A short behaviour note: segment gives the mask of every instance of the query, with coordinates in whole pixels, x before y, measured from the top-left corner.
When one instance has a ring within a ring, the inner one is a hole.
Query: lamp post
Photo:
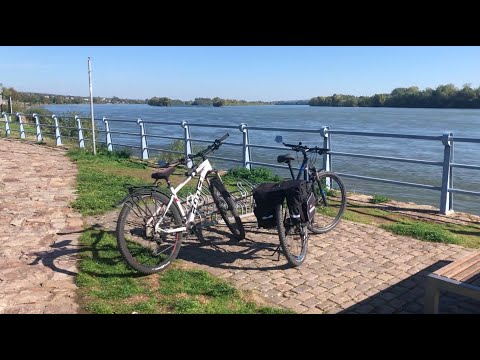
[[[90,57],[88,57],[88,70],[89,82],[90,100],[91,120],[92,133],[93,151],[95,155],[96,153],[95,132],[94,116],[93,103],[93,101],[92,82],[91,77],[91,64]]]

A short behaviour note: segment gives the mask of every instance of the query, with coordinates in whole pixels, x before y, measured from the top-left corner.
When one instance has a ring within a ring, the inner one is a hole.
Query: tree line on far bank
[[[472,89],[471,84],[466,84],[460,89],[451,84],[446,85],[439,85],[436,89],[428,88],[421,90],[416,86],[405,88],[396,88],[389,94],[376,94],[372,96],[358,96],[338,94],[324,97],[322,96],[312,98],[308,104],[312,106],[351,107],[388,107],[411,108],[480,108],[480,87]]]
[[[219,107],[224,106],[247,105],[269,105],[277,103],[275,102],[250,101],[231,99],[224,99],[217,97],[213,98],[196,98],[193,100],[188,101],[184,101],[176,99],[174,100],[167,97],[155,97],[146,100],[146,104],[153,106],[208,106]]]

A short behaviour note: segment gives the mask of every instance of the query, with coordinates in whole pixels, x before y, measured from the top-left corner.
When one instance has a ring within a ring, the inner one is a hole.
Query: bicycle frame
[[[298,172],[296,179],[299,180],[301,176],[301,175],[303,172],[304,180],[309,180],[309,171],[308,162],[308,158],[304,153],[303,158],[303,160]],[[292,167],[290,162],[288,162],[289,169],[293,180],[295,178]]]
[[[299,180],[301,176],[301,175],[303,171],[304,180],[308,181],[309,180],[313,180],[310,175],[308,164],[308,157],[306,153],[302,153],[303,155],[303,160],[298,172],[296,179]],[[288,162],[288,166],[293,180],[295,178],[294,175],[292,167],[290,162]],[[326,199],[324,190],[320,186],[320,189],[321,195],[324,201],[324,203],[326,203]],[[327,180],[325,185],[327,189],[330,189],[331,185],[331,184],[329,180]],[[316,167],[312,167],[312,173],[316,174]]]
[[[198,205],[198,201],[204,181],[207,180],[206,178],[209,173],[213,171],[213,167],[207,158],[197,168],[197,169],[175,188],[170,185],[170,190],[172,194],[164,214],[166,214],[174,202],[176,203],[181,215],[183,219],[186,219],[185,226],[167,230],[161,229],[159,225],[163,219],[163,216],[158,220],[155,226],[155,231],[170,234],[185,231],[190,228],[191,225],[194,221]],[[196,191],[192,201],[192,206],[190,210],[187,214],[180,201],[177,195],[180,190],[197,175],[199,173],[199,178]],[[154,221],[154,217],[158,215],[162,208],[158,208],[153,215],[147,222],[147,225]]]

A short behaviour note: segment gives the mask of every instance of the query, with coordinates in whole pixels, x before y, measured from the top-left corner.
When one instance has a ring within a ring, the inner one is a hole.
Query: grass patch
[[[243,179],[249,181],[253,183],[272,182],[278,182],[284,179],[273,173],[270,169],[264,168],[255,168],[251,170],[244,168],[233,168],[228,171],[222,178],[226,184],[231,185],[235,185],[237,181]]]
[[[393,224],[382,224],[381,227],[399,235],[411,236],[417,239],[430,241],[432,242],[449,243],[458,244],[459,240],[457,237],[447,230],[435,224],[419,221],[410,221],[408,222],[404,222]]]
[[[385,196],[381,195],[373,195],[372,199],[369,201],[374,204],[384,203],[390,201],[391,199]]]
[[[439,242],[452,243],[471,248],[480,248],[480,226],[476,225],[466,225],[454,224],[446,222],[430,222],[414,220],[405,215],[386,210],[381,209],[373,205],[353,203],[348,203],[346,210],[342,219],[355,222],[377,226],[396,234],[410,236],[421,240]]]
[[[141,276],[126,265],[117,249],[115,236],[109,232],[94,230],[88,230],[81,236],[80,240],[84,246],[80,256],[79,271],[76,282],[79,287],[82,300],[82,308],[87,312],[91,313],[106,314],[118,313],[126,314],[134,312],[141,313],[199,313],[252,314],[291,313],[291,311],[265,306],[260,306],[249,300],[245,293],[236,289],[228,283],[211,275],[204,271],[182,269],[175,266],[161,273],[148,276]]]
[[[77,178],[77,183],[78,197],[72,206],[84,215],[92,215],[105,212],[114,208],[119,201],[128,194],[128,190],[123,186],[128,183],[136,185],[147,184],[145,180],[136,176],[131,176],[137,172],[144,172],[149,166],[142,162],[131,160],[127,152],[108,152],[105,148],[101,147],[95,156],[90,152],[79,149],[70,149],[68,152],[69,157],[77,164],[79,171]]]
[[[254,302],[246,300],[244,295],[238,290],[228,283],[218,278],[214,277],[202,270],[194,270],[172,269],[162,274],[159,279],[160,286],[159,293],[166,296],[162,298],[162,304],[175,313],[288,313],[288,311],[269,307],[259,307]]]

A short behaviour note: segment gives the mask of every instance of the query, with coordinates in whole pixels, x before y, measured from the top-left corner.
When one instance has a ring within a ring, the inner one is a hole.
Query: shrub
[[[244,168],[235,168],[228,170],[227,175],[223,176],[223,180],[228,184],[235,184],[239,180],[244,179],[253,183],[272,182],[278,182],[282,180],[282,178],[272,172],[272,170],[265,168],[255,168],[251,170]]]
[[[373,195],[372,199],[369,201],[374,204],[383,203],[390,201],[391,199],[385,196],[381,195]]]

